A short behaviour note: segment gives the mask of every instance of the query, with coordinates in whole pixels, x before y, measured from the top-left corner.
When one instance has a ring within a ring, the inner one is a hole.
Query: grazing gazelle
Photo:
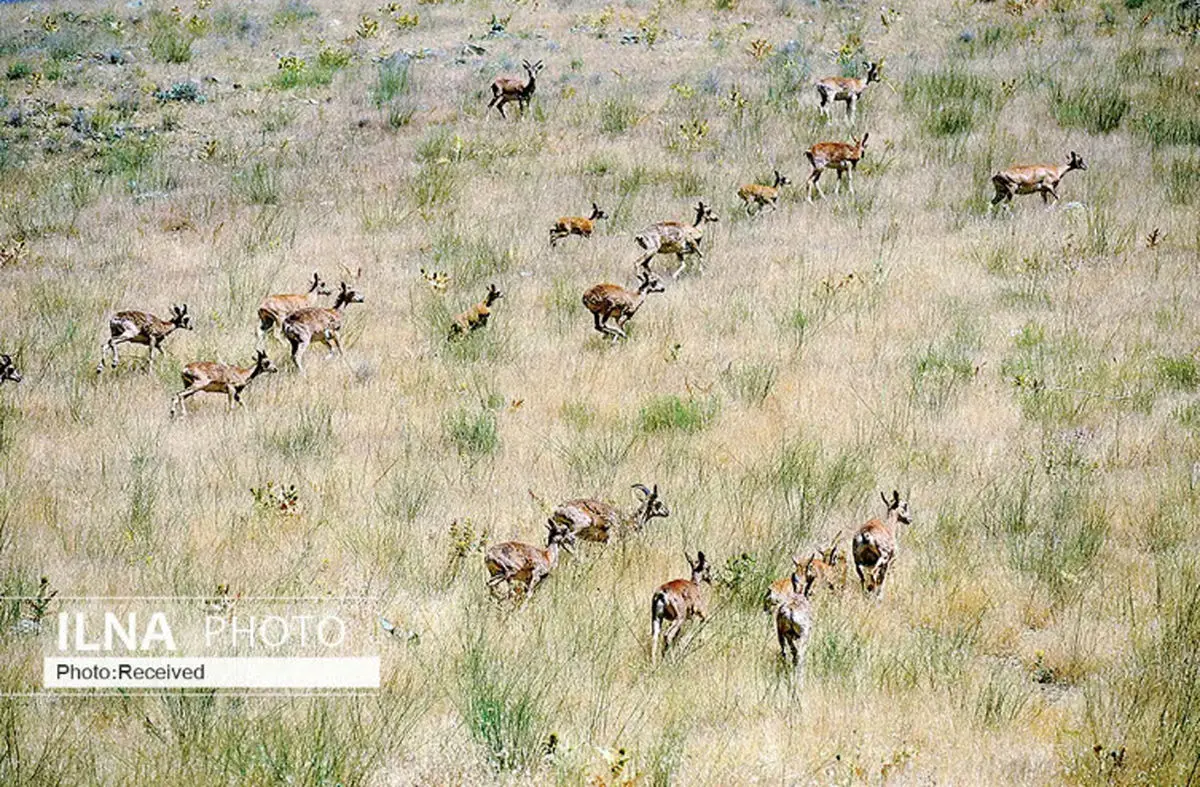
[[[0,384],[6,381],[11,381],[15,383],[21,382],[23,378],[13,362],[11,356],[7,354],[0,354]]]
[[[578,235],[584,238],[590,238],[594,230],[594,221],[608,218],[607,214],[593,201],[590,217],[568,216],[559,218],[550,229],[550,244],[553,248],[560,239],[573,235]]]
[[[279,294],[267,296],[260,304],[257,312],[260,322],[258,333],[258,345],[261,347],[265,338],[277,326],[281,326],[283,322],[290,314],[304,308],[317,307],[319,297],[330,296],[332,292],[321,278],[318,272],[314,272],[307,292],[302,294]]]
[[[862,158],[869,135],[865,133],[862,137],[854,140],[854,144],[839,142],[823,142],[815,144],[805,152],[812,168],[807,183],[807,201],[812,203],[812,194],[814,186],[823,199],[825,195],[818,182],[824,169],[831,169],[837,172],[837,190],[839,194],[843,172],[848,177],[850,194],[854,195],[853,173],[858,163]]]
[[[348,288],[345,282],[341,282],[341,287],[332,308],[309,307],[298,310],[286,317],[282,325],[282,330],[291,347],[291,356],[296,367],[303,373],[302,357],[311,342],[315,340],[326,345],[329,349],[330,357],[336,351],[339,357],[344,358],[339,336],[342,325],[344,307],[351,303],[363,303],[364,297],[356,291]]]
[[[698,552],[695,562],[684,553],[691,572],[690,579],[675,579],[658,587],[652,596],[651,623],[652,647],[651,652],[652,662],[658,660],[659,644],[661,638],[663,654],[678,636],[684,622],[695,616],[703,621],[707,614],[707,595],[700,583],[711,583],[710,567],[703,552]],[[664,622],[670,623],[665,632],[661,630]]]
[[[810,557],[801,574],[801,561],[796,558],[793,572],[790,577],[790,592],[774,610],[777,637],[783,660],[788,662],[790,653],[790,660],[794,669],[799,667],[803,659],[812,630],[813,624],[810,597],[815,577],[811,569],[814,558]]]
[[[457,336],[468,334],[487,325],[491,312],[491,306],[499,299],[503,297],[503,293],[497,289],[494,284],[490,284],[484,299],[470,307],[455,317],[449,329],[448,339],[453,339]]]
[[[866,78],[827,77],[815,82],[820,104],[819,109],[822,114],[828,116],[832,107],[831,101],[842,101],[846,103],[846,118],[853,123],[857,101],[871,83],[880,81],[880,63],[870,62],[864,64],[867,68]]]
[[[628,338],[623,327],[638,311],[649,293],[660,293],[665,291],[658,278],[651,274],[646,263],[638,276],[638,290],[632,291],[615,284],[604,283],[593,286],[582,295],[582,302],[593,315],[595,330],[605,335],[610,335],[614,345],[618,338]],[[608,324],[610,320],[616,321],[613,325]]]
[[[991,202],[992,207],[1002,201],[1011,203],[1014,194],[1025,194],[1040,193],[1044,203],[1048,205],[1050,196],[1058,202],[1057,188],[1064,175],[1073,170],[1087,171],[1087,164],[1075,151],[1070,151],[1066,165],[1036,165],[1018,166],[1003,170],[992,177],[992,181],[995,188],[995,195]]]
[[[240,397],[241,393],[252,380],[261,374],[278,372],[277,366],[260,349],[256,354],[254,366],[250,367],[242,367],[214,362],[198,362],[189,364],[182,369],[181,376],[185,389],[173,396],[170,412],[171,416],[175,416],[177,406],[181,415],[187,416],[185,400],[199,392],[225,393],[228,398],[228,408],[231,412],[236,405],[242,404]]]
[[[774,182],[772,186],[766,186],[758,184],[747,184],[740,187],[737,193],[743,201],[747,214],[752,215],[752,208],[758,213],[768,206],[775,210],[780,194],[780,188],[785,185],[790,185],[791,181],[777,170],[774,170]]]
[[[659,496],[657,484],[651,489],[639,483],[632,486],[639,498],[638,506],[625,512],[608,502],[592,498],[570,500],[556,507],[551,514],[551,521],[570,527],[575,536],[583,540],[597,542],[608,542],[611,536],[637,532],[653,518],[668,517],[670,513],[666,504]]]
[[[575,539],[570,527],[550,520],[545,524],[548,532],[547,545],[544,549],[527,543],[514,541],[499,543],[488,548],[485,554],[484,563],[489,575],[487,586],[493,593],[501,583],[507,583],[509,596],[514,591],[514,584],[523,584],[524,596],[530,596],[542,581],[557,567],[560,548],[572,554]]]
[[[882,597],[883,586],[890,564],[897,554],[900,525],[911,523],[908,502],[900,499],[899,492],[895,490],[890,501],[885,493],[880,493],[887,510],[884,520],[872,519],[860,527],[852,540],[852,554],[856,570],[864,591]]]
[[[528,82],[522,82],[519,78],[505,77],[500,77],[494,80],[491,86],[493,97],[489,103],[488,108],[496,107],[502,117],[506,117],[504,109],[505,104],[513,101],[517,102],[522,115],[536,88],[536,76],[544,67],[540,60],[533,64],[526,60],[521,62],[528,76]]]
[[[126,342],[149,346],[147,360],[152,362],[155,350],[162,352],[161,345],[162,341],[177,329],[192,330],[190,317],[185,304],[181,306],[173,305],[171,319],[163,320],[150,313],[132,310],[116,312],[111,318],[109,325],[110,337],[102,346],[101,360],[95,372],[99,374],[103,371],[106,354],[111,353],[112,357],[111,366],[115,369],[119,362],[118,345]]]
[[[679,267],[671,277],[677,279],[686,267],[686,256],[695,254],[698,259],[698,267],[703,271],[703,254],[700,247],[703,238],[704,224],[719,221],[719,217],[701,201],[696,208],[696,214],[693,224],[689,226],[677,221],[665,221],[651,225],[635,236],[635,242],[648,253],[639,261],[639,265],[648,268],[650,261],[658,254],[675,255],[680,263]]]

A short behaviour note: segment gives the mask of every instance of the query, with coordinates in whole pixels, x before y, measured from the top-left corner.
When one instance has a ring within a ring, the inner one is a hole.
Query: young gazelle
[[[703,254],[700,247],[703,237],[704,223],[720,221],[714,212],[701,201],[697,205],[695,219],[692,226],[687,226],[677,221],[666,221],[651,225],[635,236],[635,240],[640,247],[648,253],[639,261],[639,265],[648,268],[650,261],[658,254],[674,254],[681,265],[671,276],[677,279],[686,267],[685,256],[695,254],[698,259],[698,265],[703,271]]]
[[[296,367],[303,373],[302,357],[311,342],[315,340],[326,345],[329,349],[329,357],[333,356],[335,349],[339,357],[344,357],[340,342],[339,333],[342,327],[343,311],[349,303],[361,303],[365,300],[362,295],[343,283],[332,308],[307,307],[293,312],[284,319],[282,329],[291,347],[291,356]]]
[[[314,272],[308,291],[302,294],[277,294],[266,297],[259,306],[257,312],[260,322],[258,333],[258,346],[262,346],[264,339],[292,313],[304,308],[317,307],[319,297],[330,296],[332,292],[321,278],[318,272]]]
[[[591,214],[589,217],[571,216],[559,218],[550,229],[550,244],[553,248],[559,240],[574,234],[584,238],[590,238],[594,230],[594,221],[608,218],[607,214],[593,201]]]
[[[628,338],[623,327],[638,311],[649,293],[660,293],[665,291],[657,277],[650,273],[648,266],[644,263],[638,278],[639,287],[635,292],[614,284],[604,283],[593,286],[582,295],[582,302],[593,315],[595,330],[605,335],[610,335],[614,345],[618,338]],[[610,320],[615,321],[615,325],[609,325]]]
[[[610,503],[592,498],[570,500],[556,507],[551,514],[551,521],[569,527],[578,539],[596,542],[608,542],[611,536],[637,532],[653,518],[669,516],[670,512],[666,504],[659,496],[657,485],[651,489],[636,483],[633,488],[639,497],[639,504],[631,510],[621,511]]]
[[[890,564],[897,554],[900,525],[911,523],[907,501],[901,501],[898,491],[894,490],[892,499],[881,493],[886,509],[885,520],[872,519],[860,527],[852,541],[852,554],[856,570],[864,591],[882,597],[883,586]]]
[[[833,169],[837,174],[837,190],[839,194],[843,172],[848,176],[850,194],[854,195],[853,173],[863,154],[869,134],[864,134],[860,139],[856,139],[853,144],[840,142],[822,142],[814,145],[804,153],[813,167],[807,182],[807,201],[811,203],[814,186],[823,199],[825,194],[818,183],[824,169]]]
[[[21,382],[23,378],[13,362],[11,356],[7,354],[0,354],[0,384],[6,381],[11,381],[15,383]]]
[[[101,360],[96,369],[97,375],[103,371],[106,354],[111,353],[112,357],[111,366],[115,369],[119,362],[118,345],[126,342],[149,346],[147,360],[152,362],[155,350],[162,352],[161,345],[162,341],[177,329],[192,330],[190,317],[185,304],[181,306],[172,305],[172,317],[168,320],[163,320],[147,312],[130,310],[117,312],[111,317],[109,325],[110,337],[102,346]]]
[[[510,596],[516,583],[523,585],[524,594],[527,598],[547,576],[557,567],[560,548],[572,554],[575,538],[570,527],[549,520],[546,525],[548,533],[546,549],[540,548],[528,543],[513,541],[496,544],[488,548],[485,554],[484,563],[489,575],[487,586],[493,593],[501,583],[507,583]]]
[[[848,121],[853,122],[858,99],[871,83],[880,81],[879,63],[871,62],[863,64],[868,68],[866,78],[828,77],[819,80],[816,84],[820,105],[819,109],[822,114],[828,116],[832,107],[831,101],[844,101],[846,105],[846,117]]]
[[[170,411],[172,417],[176,415],[177,407],[181,415],[187,416],[185,400],[199,392],[225,393],[228,398],[228,408],[231,412],[236,405],[242,404],[240,397],[241,393],[252,380],[261,374],[278,372],[277,366],[260,349],[256,354],[254,366],[246,368],[214,362],[198,362],[189,364],[182,369],[181,376],[185,389],[173,396]]]
[[[754,212],[760,212],[768,206],[775,210],[780,194],[780,188],[785,185],[790,185],[791,181],[775,169],[773,186],[766,186],[758,184],[747,184],[740,187],[737,195],[743,200],[747,215],[753,215],[752,208],[756,208]]]
[[[525,109],[536,89],[536,74],[542,70],[544,66],[540,60],[533,64],[526,60],[521,62],[528,76],[528,82],[523,82],[516,78],[506,77],[497,78],[491,85],[493,97],[487,108],[497,107],[502,117],[506,117],[504,109],[505,104],[514,101],[518,102],[519,109],[523,115]]]
[[[1018,166],[1006,169],[994,175],[992,181],[995,188],[995,195],[991,202],[992,207],[1002,201],[1011,203],[1014,194],[1025,194],[1040,193],[1044,204],[1048,204],[1050,196],[1058,202],[1057,188],[1064,175],[1073,170],[1087,171],[1087,166],[1083,159],[1074,151],[1070,151],[1066,165],[1036,165]]]
[[[703,621],[707,614],[707,594],[700,583],[711,583],[711,571],[703,552],[698,552],[696,562],[684,554],[691,571],[690,579],[676,579],[662,585],[653,593],[651,614],[652,662],[658,660],[659,644],[661,638],[663,654],[677,637],[683,624],[693,616]],[[665,631],[661,631],[664,621],[671,623]]]
[[[802,572],[801,564],[797,559],[793,572],[790,577],[790,592],[774,610],[777,637],[782,657],[786,663],[790,659],[794,669],[799,667],[804,657],[808,642],[811,636],[813,624],[810,596],[815,577],[811,571],[811,565],[814,559],[810,557]]]
[[[459,335],[464,335],[486,326],[490,317],[492,304],[497,300],[503,297],[503,293],[496,288],[494,284],[490,284],[484,299],[457,315],[449,328],[448,339],[452,339]]]

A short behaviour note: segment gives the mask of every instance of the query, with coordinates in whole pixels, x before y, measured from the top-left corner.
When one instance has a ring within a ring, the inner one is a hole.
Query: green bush
[[[1155,360],[1155,365],[1157,380],[1171,388],[1190,391],[1195,390],[1200,383],[1200,366],[1192,355],[1181,355],[1179,356],[1158,356]]]
[[[6,71],[6,77],[10,80],[17,80],[29,77],[33,72],[32,67],[27,63],[20,61],[10,63]]]

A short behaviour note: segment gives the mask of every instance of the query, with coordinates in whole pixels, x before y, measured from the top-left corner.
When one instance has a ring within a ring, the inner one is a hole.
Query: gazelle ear
[[[898,490],[894,490],[893,495],[892,506],[895,507],[899,505],[900,501],[900,496]]]
[[[705,554],[701,551],[697,551],[697,566],[701,567],[705,565],[706,561]]]

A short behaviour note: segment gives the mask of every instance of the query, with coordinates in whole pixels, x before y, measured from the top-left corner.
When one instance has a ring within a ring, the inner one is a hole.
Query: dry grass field
[[[992,2],[745,0],[337,3],[332,0],[125,2],[0,4],[0,342],[25,379],[0,385],[0,594],[33,594],[43,574],[65,595],[204,595],[221,582],[246,595],[366,596],[420,639],[384,645],[385,687],[378,695],[334,698],[144,697],[0,699],[0,781],[6,784],[345,785],[456,784],[1193,784],[1200,778],[1200,10],[1193,0],[1011,0]],[[883,599],[816,591],[812,642],[798,675],[783,666],[761,595],[800,553],[850,536],[895,488],[912,506]],[[315,269],[333,286],[357,269],[364,301],[345,310],[345,364],[312,348],[302,377],[278,337],[265,345],[281,372],[253,381],[233,414],[221,395],[193,396],[186,420],[167,415],[184,364],[202,359],[251,364],[261,298],[304,289]],[[490,599],[481,555],[488,544],[515,538],[542,544],[548,505],[592,495],[631,505],[633,483],[657,484],[672,515],[610,545],[583,543],[523,606]],[[634,285],[638,230],[659,219],[690,220],[701,199],[721,217],[703,237],[705,268],[671,280],[674,257],[654,261],[667,292],[650,295],[617,345],[595,332],[580,295],[597,282]],[[650,663],[650,595],[700,549],[715,565],[709,612],[658,665]],[[147,369],[144,347],[122,346],[121,368],[94,373],[112,311],[134,308],[165,316],[186,302],[193,321]],[[805,202],[806,148],[871,133],[854,190]],[[1077,150],[1089,169],[1065,175],[1052,209],[1032,194],[991,212],[992,174],[1015,163],[1063,164]],[[16,602],[0,607],[0,690],[17,691],[36,673],[45,644],[15,632]],[[863,75],[865,61],[884,61],[849,126],[839,105],[823,119],[812,82],[826,75]],[[488,112],[490,82],[544,60],[528,111]],[[448,343],[449,322],[492,284],[504,291],[486,328]],[[780,170],[790,178],[776,210],[747,218],[736,190]],[[609,214],[591,238],[547,242],[556,217],[588,214],[593,200]],[[297,487],[288,512],[249,489]],[[421,271],[447,273],[445,289],[432,288]]]

